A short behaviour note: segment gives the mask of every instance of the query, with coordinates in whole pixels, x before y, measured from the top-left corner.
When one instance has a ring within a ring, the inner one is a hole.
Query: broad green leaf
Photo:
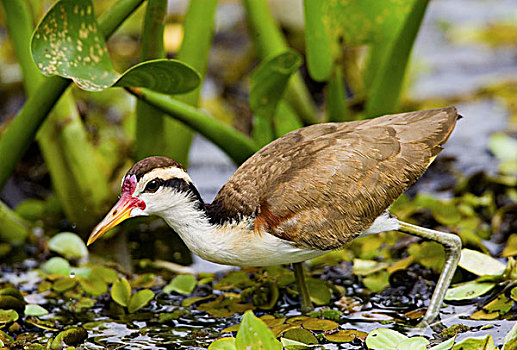
[[[117,273],[114,269],[102,266],[93,266],[95,267],[91,268],[90,273],[88,276],[101,278],[103,281],[110,284],[115,282],[118,278],[118,274]]]
[[[284,334],[284,338],[295,340],[305,344],[310,345],[318,344],[318,340],[317,339],[313,334],[313,333],[308,330],[300,328],[295,328],[297,329],[291,329],[285,332]]]
[[[498,132],[491,135],[490,140],[489,138],[488,148],[498,159],[502,160],[513,161],[517,161],[517,140],[505,133],[501,132]]]
[[[281,342],[284,348],[288,350],[299,350],[308,349],[309,347],[307,344],[294,340],[286,338],[280,338]]]
[[[277,340],[263,321],[254,316],[253,312],[250,310],[245,312],[241,322],[241,326],[237,334],[235,343],[237,350],[269,350],[282,349],[281,343]]]
[[[122,278],[113,283],[111,291],[111,296],[114,301],[118,304],[122,306],[127,307],[131,297],[131,287],[129,283],[126,278]]]
[[[209,345],[208,350],[235,350],[237,349],[235,343],[235,338],[231,337],[227,337],[225,338],[217,339]]]
[[[163,288],[163,293],[169,293],[173,291],[182,294],[187,295],[191,293],[195,288],[197,282],[195,277],[192,275],[179,275],[172,279],[168,285]]]
[[[445,253],[444,249],[442,245],[436,242],[432,241],[427,241],[417,244],[411,244],[408,250],[410,256],[414,257],[415,261],[421,264],[426,267],[431,268],[434,272],[439,273],[442,269],[444,265],[445,259]]]
[[[128,311],[129,313],[133,313],[145,306],[154,298],[154,292],[148,289],[143,289],[134,294],[130,299],[128,306]]]
[[[85,328],[79,327],[74,327],[65,330],[57,334],[57,335],[54,339],[50,345],[50,349],[62,349],[67,347],[64,345],[73,346],[80,344],[88,338],[88,334]]]
[[[27,316],[33,316],[37,317],[41,316],[46,315],[49,313],[46,309],[38,305],[34,304],[29,304],[25,306],[24,314]]]
[[[235,288],[243,289],[249,287],[256,285],[251,281],[246,272],[241,270],[236,270],[238,271],[233,271],[227,276],[218,281],[214,286],[213,289],[220,290],[227,290]]]
[[[290,77],[298,68],[301,64],[301,58],[299,54],[292,50],[287,50],[265,60],[256,68],[251,77],[251,88],[249,98],[250,108],[255,116],[254,133],[253,137],[260,145],[264,145],[270,142],[274,137],[272,121],[278,104],[282,97]]]
[[[517,323],[515,323],[511,330],[508,333],[505,337],[504,340],[503,350],[516,350],[517,348]]]
[[[0,295],[0,309],[13,309],[22,311],[25,307],[25,302],[22,298],[21,300],[13,296],[9,295]]]
[[[494,344],[494,340],[490,334],[483,337],[471,337],[464,340],[454,345],[453,350],[495,350],[498,348]]]
[[[459,300],[472,299],[482,295],[486,293],[495,287],[496,283],[488,282],[483,282],[469,281],[471,282],[464,283],[448,289],[445,296],[445,300]]]
[[[426,338],[422,337],[411,337],[413,338],[406,339],[400,342],[396,348],[398,350],[425,350],[429,342]]]
[[[19,317],[18,313],[14,310],[10,309],[8,310],[0,310],[0,325],[17,321]]]
[[[56,274],[68,276],[70,272],[70,265],[68,261],[60,257],[53,257],[47,261],[41,266],[42,270],[49,274]]]
[[[87,278],[79,278],[78,277],[81,288],[87,293],[95,297],[99,296],[102,294],[106,293],[108,291],[108,287],[106,283],[101,279],[96,277],[92,278],[93,277],[89,277]]]
[[[456,335],[448,340],[430,348],[429,350],[448,350],[452,349],[453,346],[456,338]]]
[[[48,242],[50,250],[55,252],[63,256],[67,259],[82,258],[88,257],[88,250],[84,242],[77,234],[70,232],[63,232],[57,234],[51,238]]]
[[[335,329],[339,327],[339,323],[329,320],[322,319],[316,318],[310,318],[305,320],[302,324],[303,328],[310,330],[318,330],[325,331]]]
[[[502,263],[488,255],[477,251],[464,248],[461,253],[459,264],[460,267],[479,276],[488,275],[499,275],[503,273],[505,269],[505,264]]]
[[[276,110],[273,120],[273,125],[275,137],[280,137],[292,131],[303,127],[304,126],[299,119],[295,111],[284,101],[280,101]]]
[[[162,93],[173,94],[188,92],[198,86],[200,82],[199,74],[187,65],[175,60],[156,60],[144,62],[133,67],[120,76],[114,69],[107,50],[106,44],[94,15],[92,0],[60,0],[47,13],[37,27],[32,39],[31,48],[33,59],[40,70],[47,76],[56,75],[72,79],[80,88],[90,91],[100,91],[113,86],[124,87],[132,86],[139,87],[146,87]]]
[[[330,37],[327,32],[324,21],[325,20],[323,10],[325,1],[318,1],[304,0],[305,30],[305,36],[307,60],[308,71],[312,78],[317,81],[325,81],[329,79],[332,71],[333,59],[331,49]]]
[[[52,285],[52,289],[56,291],[57,292],[63,292],[72,288],[76,286],[78,282],[75,278],[71,278],[67,276],[64,277],[59,279],[55,281]]]
[[[385,350],[396,349],[400,343],[409,338],[404,335],[396,331],[389,329],[382,328],[378,328],[369,333],[366,339],[366,344],[369,349],[380,349]]]
[[[311,301],[317,305],[328,305],[331,299],[331,294],[330,290],[328,286],[325,282],[318,279],[309,278],[307,281],[307,286],[309,293]]]
[[[18,214],[23,218],[27,220],[34,221],[38,220],[44,217],[45,213],[45,205],[46,205],[45,201],[31,198],[24,200],[16,206],[15,211]]]
[[[368,275],[375,272],[382,270],[388,267],[387,263],[380,262],[372,260],[354,259],[353,262],[353,272],[355,275],[364,276]]]
[[[328,340],[329,341],[338,343],[345,342],[349,342],[353,341],[356,337],[366,337],[367,333],[360,331],[351,329],[348,329],[344,330],[338,330],[340,331],[334,333],[326,332],[323,334],[324,338]]]
[[[362,279],[363,284],[372,292],[376,293],[381,291],[385,289],[389,284],[389,274],[386,270],[382,270],[371,274],[367,276]]]

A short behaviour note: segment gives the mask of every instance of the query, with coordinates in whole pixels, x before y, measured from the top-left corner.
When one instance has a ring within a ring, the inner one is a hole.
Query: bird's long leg
[[[310,297],[305,279],[304,271],[302,263],[298,262],[292,264],[295,276],[295,279],[298,285],[300,293],[301,312],[304,314],[314,310],[313,306],[311,302]]]
[[[461,252],[461,241],[459,237],[450,233],[446,233],[425,228],[399,221],[400,226],[399,230],[403,232],[439,242],[444,246],[446,258],[444,267],[435,288],[428,308],[423,318],[420,322],[418,326],[427,326],[438,316],[440,308],[459,261]]]

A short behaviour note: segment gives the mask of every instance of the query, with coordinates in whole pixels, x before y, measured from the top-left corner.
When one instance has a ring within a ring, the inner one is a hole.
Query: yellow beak
[[[133,208],[137,207],[137,204],[132,197],[127,195],[123,195],[101,222],[95,227],[90,236],[88,240],[87,245],[91,244],[111,229],[123,221],[129,218]]]

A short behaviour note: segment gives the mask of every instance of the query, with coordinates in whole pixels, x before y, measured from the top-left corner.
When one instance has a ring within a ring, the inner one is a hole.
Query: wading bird
[[[421,176],[440,151],[451,133],[459,116],[454,107],[384,116],[373,119],[340,123],[317,124],[293,131],[268,144],[244,162],[220,190],[211,204],[205,204],[185,169],[174,160],[164,157],[150,157],[137,162],[122,179],[121,198],[93,231],[88,241],[88,246],[123,220],[137,216],[157,215],[179,234],[190,250],[206,260],[227,265],[246,266],[263,266],[293,263],[296,278],[300,287],[302,312],[312,308],[305,283],[301,262],[344,247],[357,237],[393,230],[397,230],[441,243],[445,247],[446,261],[426,313],[420,323],[427,324],[437,316],[460,256],[461,242],[458,236],[421,227],[400,221],[388,212],[389,206],[413,183]]]

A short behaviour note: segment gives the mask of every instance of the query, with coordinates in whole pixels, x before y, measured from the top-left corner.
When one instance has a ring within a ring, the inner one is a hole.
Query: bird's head
[[[187,172],[177,161],[164,157],[150,157],[137,162],[127,173],[122,180],[120,197],[118,201],[100,223],[95,227],[90,236],[87,243],[89,245],[105,234],[109,230],[128,218],[138,216],[158,215],[163,217],[170,208],[185,202],[199,202],[201,199]]]

